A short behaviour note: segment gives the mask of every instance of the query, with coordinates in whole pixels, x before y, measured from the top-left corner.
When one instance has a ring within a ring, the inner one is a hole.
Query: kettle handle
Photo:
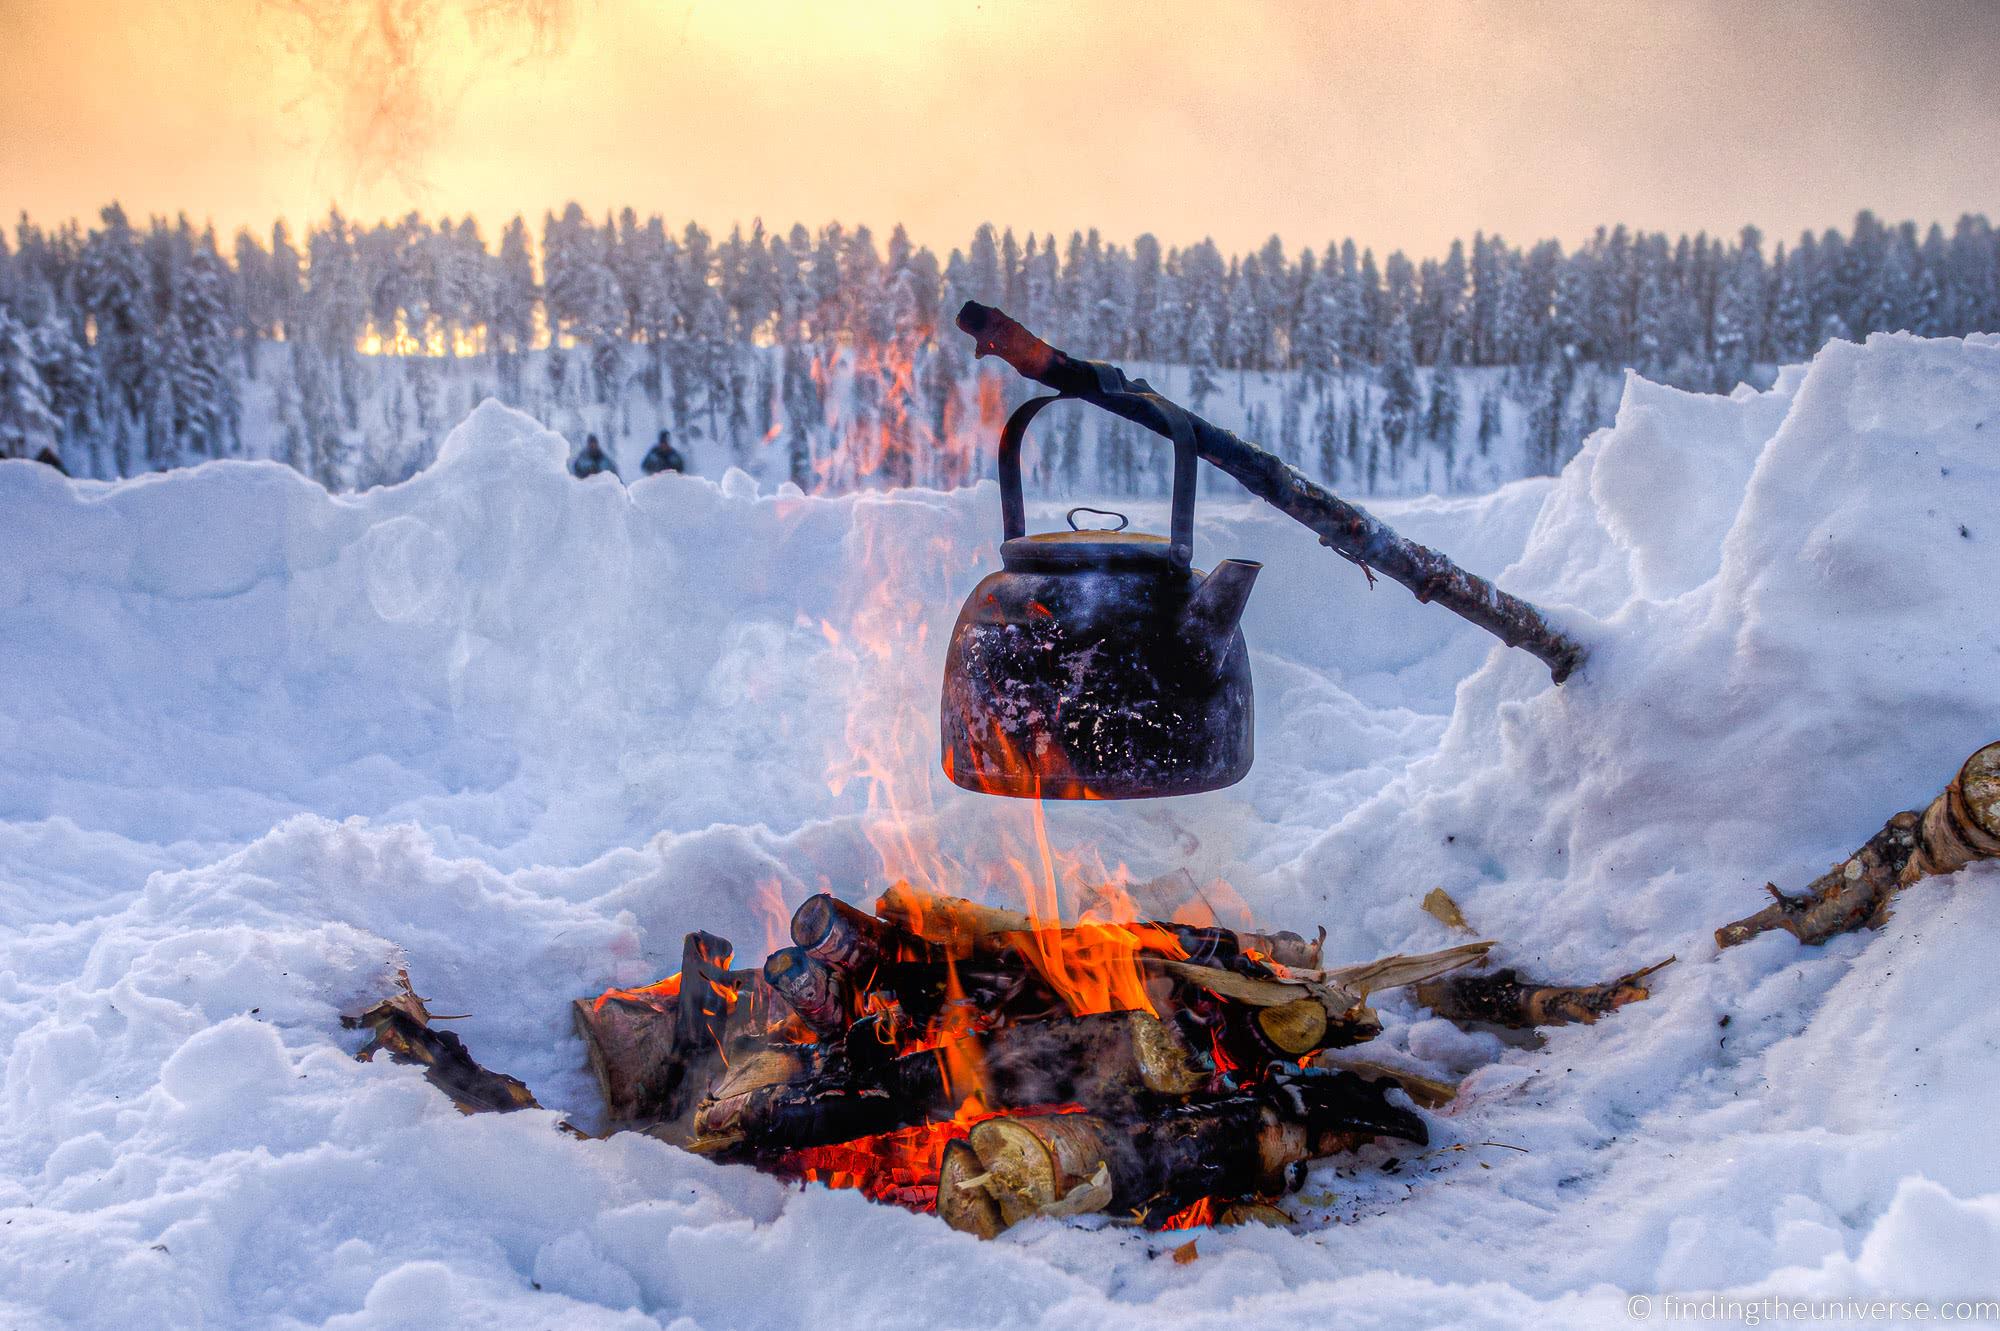
[[[1002,497],[1003,541],[1026,535],[1025,508],[1019,455],[1028,425],[1050,403],[1071,397],[1070,393],[1032,397],[1016,408],[1002,428],[996,469]],[[1169,559],[1179,569],[1191,566],[1198,454],[1192,430],[1182,413],[1169,413],[1174,449]]]

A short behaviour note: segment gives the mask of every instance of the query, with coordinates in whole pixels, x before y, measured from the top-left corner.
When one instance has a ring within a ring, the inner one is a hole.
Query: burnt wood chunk
[[[607,1117],[614,1122],[628,1122],[668,1117],[674,1112],[674,1094],[681,1080],[677,1039],[677,1006],[661,1007],[608,994],[595,1000],[579,999],[572,1004],[574,1025],[585,1046],[587,1059],[604,1098]]]
[[[426,1080],[446,1094],[462,1113],[503,1112],[539,1107],[530,1090],[516,1078],[488,1070],[477,1063],[455,1033],[430,1029],[430,1017],[421,1000],[407,989],[347,1021],[348,1026],[368,1028],[372,1037],[356,1057],[369,1062],[377,1052],[386,1051],[394,1062],[422,1066]]]
[[[1646,999],[1651,993],[1644,980],[1674,961],[1672,957],[1604,984],[1575,986],[1553,984],[1524,978],[1512,967],[1484,974],[1453,976],[1414,987],[1413,998],[1440,1016],[1455,1022],[1482,1022],[1515,1029],[1572,1024],[1589,1024],[1625,1005]]]

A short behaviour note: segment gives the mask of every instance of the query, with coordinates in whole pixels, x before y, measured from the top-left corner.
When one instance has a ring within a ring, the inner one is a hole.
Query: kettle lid
[[[1081,529],[1020,536],[1005,540],[1000,549],[1004,568],[1010,571],[1054,572],[1099,569],[1168,569],[1176,563],[1172,544],[1167,536],[1135,532]]]

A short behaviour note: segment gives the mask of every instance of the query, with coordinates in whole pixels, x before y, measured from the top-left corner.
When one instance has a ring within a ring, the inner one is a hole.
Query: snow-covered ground
[[[1678,954],[1650,1001],[1532,1047],[1466,1034],[1392,1000],[1379,1056],[1467,1082],[1428,1147],[1321,1165],[1293,1203],[1297,1228],[1200,1233],[1196,1262],[1163,1260],[1186,1237],[1035,1222],[985,1244],[850,1193],[793,1188],[634,1136],[580,1142],[554,1126],[595,1112],[568,999],[673,970],[684,930],[708,927],[761,956],[772,883],[788,905],[823,885],[862,901],[882,886],[887,817],[988,895],[1024,808],[956,791],[935,774],[934,698],[946,627],[998,543],[996,492],[760,496],[749,477],[571,481],[561,439],[497,405],[477,409],[428,470],[403,485],[337,498],[275,463],[225,463],[108,485],[0,463],[0,1326],[1226,1326],[1620,1325],[1629,1293],[2000,1294],[2000,1162],[1989,1114],[2000,1043],[2000,865],[1912,888],[1885,930],[1809,951],[1778,934],[1717,956],[1710,930],[1757,907],[1765,880],[1795,886],[1939,788],[2000,723],[2000,341],[1875,336],[1727,399],[1629,382],[1618,418],[1560,476],[1470,498],[1383,502],[1388,521],[1559,612],[1595,649],[1588,671],[1559,689],[1536,662],[1334,559],[1287,519],[1242,500],[1203,503],[1196,556],[1266,562],[1246,623],[1258,687],[1258,766],[1236,789],[1172,802],[1051,807],[1053,838],[1148,874],[1180,866],[1229,881],[1271,926],[1329,928],[1328,956],[1348,960],[1453,941],[1417,902],[1443,885],[1510,964],[1585,980]],[[524,1077],[551,1111],[464,1119],[411,1068],[357,1063],[337,1015],[381,994],[398,964],[486,1063]]]

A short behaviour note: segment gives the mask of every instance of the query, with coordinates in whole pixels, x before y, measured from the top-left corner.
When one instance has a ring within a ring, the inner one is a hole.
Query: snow
[[[1378,1057],[1467,1082],[1430,1146],[1322,1164],[1291,1204],[1297,1228],[1199,1233],[1197,1262],[1163,1260],[1186,1236],[1035,1222],[986,1245],[850,1193],[792,1188],[631,1135],[579,1142],[553,1125],[596,1112],[567,1001],[674,969],[684,931],[708,927],[761,956],[773,886],[788,906],[825,883],[859,901],[882,886],[883,789],[855,775],[849,732],[905,739],[881,754],[914,834],[983,867],[1018,835],[1023,806],[958,792],[935,773],[935,693],[946,628],[998,545],[996,491],[761,494],[751,476],[569,479],[564,440],[494,403],[477,409],[408,483],[335,498],[275,463],[222,463],[107,485],[0,463],[0,1324],[28,1326],[1216,1326],[1312,1317],[1354,1327],[1616,1325],[1628,1294],[1989,1297],[2000,1289],[2000,1158],[1988,1131],[2000,866],[1913,887],[1884,931],[1805,950],[1781,934],[1717,955],[1710,931],[1756,908],[1765,880],[1794,886],[1942,787],[1964,755],[2000,734],[2000,622],[1979,599],[2000,575],[2000,337],[1829,345],[1766,391],[1707,398],[1628,379],[1618,417],[1556,479],[1378,506],[1388,522],[1549,607],[1594,645],[1589,669],[1559,689],[1536,662],[1332,558],[1300,527],[1239,497],[1202,500],[1196,556],[1265,562],[1245,623],[1258,685],[1258,766],[1236,789],[1182,800],[1050,808],[1052,837],[1148,874],[1182,866],[1227,880],[1271,926],[1326,928],[1341,960],[1454,941],[1417,903],[1442,885],[1511,965],[1590,980],[1677,954],[1650,1002],[1513,1046],[1389,1001]],[[463,1118],[411,1068],[356,1062],[337,1016],[381,994],[399,964],[484,1062],[525,1078],[550,1111]]]

